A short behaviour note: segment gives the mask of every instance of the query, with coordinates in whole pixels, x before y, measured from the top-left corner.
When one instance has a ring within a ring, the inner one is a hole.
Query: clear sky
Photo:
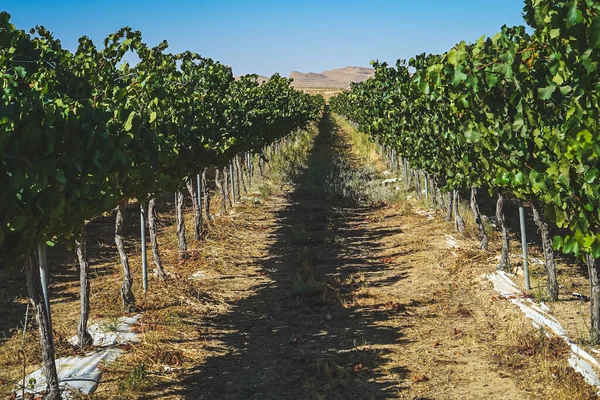
[[[524,24],[522,17],[523,0],[297,0],[293,1],[255,0],[179,0],[165,1],[143,0],[0,0],[0,8],[12,14],[12,21],[18,28],[27,29],[36,25],[43,25],[54,33],[68,49],[75,50],[79,36],[87,35],[99,44],[106,35],[126,25],[141,31],[146,42],[152,45],[167,39],[173,52],[190,50],[230,65],[236,74],[256,73],[266,75],[279,72],[286,77],[292,70],[316,72],[348,66],[368,66],[370,61],[375,59],[392,62],[400,58],[409,58],[421,52],[442,53],[461,40],[474,41],[482,35],[494,35],[503,24],[512,25]]]

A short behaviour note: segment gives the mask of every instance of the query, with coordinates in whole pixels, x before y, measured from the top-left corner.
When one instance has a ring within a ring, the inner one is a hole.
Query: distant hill
[[[340,89],[348,87],[351,82],[361,82],[366,80],[370,77],[374,75],[374,69],[362,67],[348,67],[330,70],[319,73],[310,72],[305,73],[294,71],[289,75],[294,81],[292,85],[298,88],[340,88]]]

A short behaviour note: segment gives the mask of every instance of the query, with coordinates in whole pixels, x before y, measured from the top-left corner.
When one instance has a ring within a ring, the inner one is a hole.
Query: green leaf
[[[547,190],[546,184],[543,175],[532,169],[529,173],[529,180],[532,188],[535,193],[539,193],[542,192],[542,193]]]
[[[567,254],[573,254],[571,253],[577,254],[579,250],[579,244],[575,238],[567,236],[566,238],[565,236],[565,240],[563,243],[563,251]]]
[[[572,87],[568,85],[565,85],[560,87],[560,92],[562,95],[566,95],[572,91]]]
[[[156,120],[157,117],[157,113],[156,112],[152,112],[150,115],[149,122],[152,123]]]
[[[454,76],[452,80],[452,84],[455,86],[459,84],[467,79],[467,75],[464,72],[464,67],[460,66],[456,66]]]
[[[135,111],[132,111],[129,115],[124,127],[125,131],[127,132],[131,131],[131,130],[133,126],[133,120],[135,116]]]
[[[515,186],[518,186],[523,184],[525,180],[525,176],[523,172],[520,171],[515,175],[514,180],[513,182]]]
[[[555,236],[553,239],[552,244],[554,249],[556,250],[560,250],[562,246],[563,240],[561,236]]]
[[[582,13],[578,8],[578,1],[574,0],[576,1],[571,1],[570,6],[570,8],[567,15],[566,22],[567,27],[571,28],[575,25],[579,24],[582,21],[583,17]]]
[[[547,87],[538,89],[538,96],[540,100],[549,100],[556,89],[556,85],[552,85]]]
[[[599,172],[598,169],[594,168],[591,168],[585,172],[584,176],[586,183],[590,184],[594,182],[597,178]]]
[[[27,74],[27,72],[25,68],[21,66],[18,66],[14,67],[14,72],[21,78],[25,78],[25,77]]]
[[[489,88],[495,87],[497,84],[499,80],[496,74],[488,72],[486,72],[486,80]]]
[[[462,49],[456,47],[447,52],[448,63],[452,65],[457,65],[465,61],[467,56],[466,52]]]
[[[521,115],[519,114],[518,113],[515,117],[514,121],[512,126],[515,131],[519,131],[524,127],[525,123],[525,122]]]
[[[589,130],[585,129],[577,133],[577,139],[580,143],[585,144],[587,144],[592,143],[593,139],[593,135],[592,134]]]
[[[478,132],[471,131],[467,131],[464,135],[465,138],[468,143],[478,143],[481,138],[481,134]]]
[[[566,222],[567,222],[567,215],[566,211],[558,207],[554,207],[555,215],[555,223],[560,227],[564,227]]]
[[[557,74],[553,77],[552,81],[558,85],[560,86],[561,85],[564,83],[564,79],[558,74]]]
[[[551,165],[547,168],[546,173],[547,174],[554,177],[554,178],[558,177],[559,173],[559,167],[557,163],[555,162],[551,164],[549,164]]]
[[[600,241],[597,236],[596,239],[592,244],[591,246],[591,250],[590,254],[592,255],[592,257],[597,259],[600,258]]]
[[[590,47],[596,49],[600,48],[600,15],[594,18],[590,27],[588,35],[588,40]]]
[[[590,49],[582,55],[581,60],[582,65],[584,66],[587,72],[587,73],[591,73],[595,71],[597,66],[597,62],[593,61],[590,55],[591,51],[591,49]]]

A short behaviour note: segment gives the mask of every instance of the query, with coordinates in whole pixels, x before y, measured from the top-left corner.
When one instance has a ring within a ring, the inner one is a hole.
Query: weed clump
[[[313,277],[302,277],[301,275],[297,275],[293,282],[293,291],[298,295],[305,297],[314,297],[319,296],[324,294],[326,287],[324,283],[317,280]]]
[[[310,233],[305,226],[301,225],[297,225],[290,228],[288,236],[290,243],[294,245],[301,246],[309,244],[311,240]]]
[[[107,319],[105,322],[101,323],[100,327],[102,331],[106,333],[113,332],[117,332],[120,322],[120,320],[118,316],[114,316]]]
[[[259,185],[258,189],[262,198],[265,199],[269,197],[272,193],[272,189],[270,185],[266,183],[264,183]]]
[[[130,390],[135,390],[140,388],[144,382],[147,375],[147,372],[144,363],[138,362],[137,366],[120,382],[119,387],[122,392]]]

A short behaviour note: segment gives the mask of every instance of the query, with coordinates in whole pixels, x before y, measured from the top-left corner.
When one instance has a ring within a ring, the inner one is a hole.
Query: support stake
[[[141,245],[142,268],[143,286],[143,292],[146,293],[148,286],[147,258],[146,239],[146,212],[145,203],[140,202],[140,223]]]
[[[231,159],[229,162],[229,169],[231,198],[231,203],[233,206],[233,202],[235,201],[235,194],[234,179],[233,166],[233,162]]]
[[[526,290],[531,290],[529,273],[528,264],[527,241],[526,236],[525,215],[524,208],[522,202],[519,205],[519,213],[521,236],[522,248],[523,258],[523,262],[525,282],[525,286]]]
[[[38,261],[40,272],[40,276],[42,289],[47,316],[50,327],[49,328],[52,332],[52,324],[50,308],[47,271],[48,270],[47,263],[46,245],[45,241],[40,239],[38,242]]]
[[[199,174],[197,174],[197,190],[198,194],[197,199],[197,204],[199,209],[202,210],[202,192],[201,179],[201,175]]]
[[[426,205],[429,206],[429,184],[428,173],[424,173],[425,177],[425,189],[426,201]]]

